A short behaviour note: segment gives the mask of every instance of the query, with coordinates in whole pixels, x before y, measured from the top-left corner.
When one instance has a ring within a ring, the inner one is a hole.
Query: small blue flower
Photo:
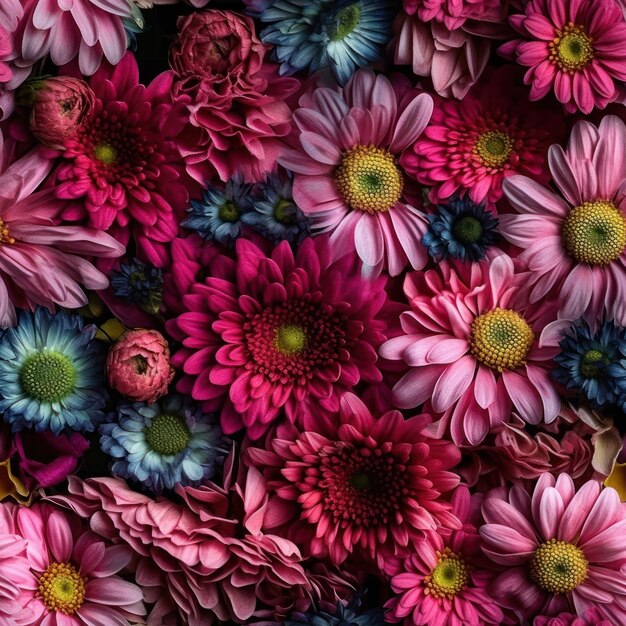
[[[292,198],[291,181],[282,182],[278,177],[272,177],[266,182],[258,186],[256,194],[249,199],[253,210],[242,215],[242,221],[250,226],[275,243],[285,240],[298,245],[310,232],[308,219],[296,205]]]
[[[161,303],[163,292],[163,278],[161,269],[144,263],[137,259],[133,259],[131,263],[120,265],[120,269],[112,271],[111,285],[115,295],[130,304],[135,304],[150,314],[157,314]]]
[[[191,200],[191,207],[188,211],[189,215],[181,222],[182,226],[196,232],[205,239],[212,240],[225,245],[232,245],[236,239],[242,235],[243,229],[242,217],[250,208],[250,202],[248,197],[251,192],[251,185],[229,181],[223,190],[212,186],[202,192],[203,201]]]
[[[427,215],[430,227],[421,240],[431,257],[438,261],[451,257],[465,261],[479,261],[484,258],[488,247],[496,243],[498,219],[482,205],[475,204],[468,198],[461,199],[455,198],[450,201],[448,205],[437,205],[437,213]]]
[[[305,69],[311,72],[329,68],[340,84],[345,84],[358,67],[366,67],[378,60],[391,36],[391,26],[394,15],[395,3],[391,0],[276,0],[272,2],[257,3],[258,19],[270,25],[261,31],[260,37],[264,43],[274,45],[273,55],[275,60],[281,64],[280,74],[292,74]]]
[[[338,600],[336,612],[332,614],[322,611],[309,610],[306,614],[298,614],[292,615],[292,620],[286,620],[283,626],[302,626],[302,624],[308,624],[312,626],[384,626],[385,622],[384,617],[384,609],[380,608],[369,609],[361,612],[361,601],[360,597],[355,597],[347,606]]]
[[[594,334],[586,321],[580,321],[568,329],[560,343],[561,353],[554,359],[558,366],[552,372],[554,379],[584,396],[596,407],[602,407],[616,403],[620,385],[620,376],[626,384],[625,363],[620,366],[620,359],[626,358],[626,331],[610,322],[604,322]]]
[[[43,308],[39,308],[33,313],[21,310],[16,327],[5,330],[0,337],[0,411],[14,432],[32,426],[38,431],[50,430],[56,435],[67,429],[75,431],[93,431],[96,423],[104,418],[103,408],[107,399],[104,374],[105,347],[94,339],[97,329],[93,324],[84,328],[81,316],[59,312],[53,315]]]
[[[157,493],[165,489],[172,489],[178,484],[185,486],[198,484],[213,477],[223,462],[227,451],[227,442],[213,416],[204,414],[189,398],[178,395],[171,395],[159,402],[148,405],[144,403],[123,403],[118,408],[115,422],[104,424],[99,428],[101,449],[115,459],[110,468],[113,474],[142,483],[149,489]]]
[[[606,374],[615,386],[617,397],[616,404],[620,407],[622,411],[626,412],[626,329],[621,329],[620,337],[616,344],[616,354],[613,363],[606,368]]]

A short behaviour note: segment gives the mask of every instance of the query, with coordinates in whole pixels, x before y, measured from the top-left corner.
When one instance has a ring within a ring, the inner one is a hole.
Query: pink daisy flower
[[[525,273],[515,273],[512,260],[504,254],[488,262],[455,268],[445,263],[439,264],[440,272],[431,269],[424,274],[412,273],[407,276],[404,287],[411,308],[401,315],[402,335],[388,340],[380,348],[381,357],[404,362],[410,369],[393,388],[394,403],[401,408],[414,408],[429,400],[433,411],[443,415],[433,432],[442,437],[448,431],[457,445],[478,445],[493,426],[508,420],[513,408],[528,423],[552,422],[559,413],[560,400],[549,375],[548,365],[559,348],[539,346],[539,338],[544,327],[556,317],[556,303],[546,302],[529,306]]]
[[[29,626],[92,626],[96,624],[114,624],[122,626],[141,621],[146,612],[143,602],[143,594],[140,588],[116,575],[130,563],[134,553],[129,547],[111,546],[89,530],[81,530],[80,520],[76,516],[62,512],[47,504],[37,504],[29,508],[2,503],[0,513],[0,528],[2,536],[19,535],[15,547],[26,544],[25,558],[15,559],[1,575],[13,598],[27,599],[23,610],[31,615]]]
[[[391,567],[391,588],[397,595],[386,603],[385,622],[401,622],[406,626],[460,626],[465,623],[474,626],[497,626],[512,622],[506,618],[487,588],[494,575],[480,550],[480,538],[471,518],[476,518],[476,501],[472,503],[469,490],[461,485],[452,496],[452,511],[463,524],[462,528],[454,531],[448,536],[431,532],[402,562],[397,573],[396,567]]]
[[[176,138],[185,125],[184,107],[172,104],[170,93],[172,82],[172,72],[162,73],[147,87],[139,83],[137,62],[129,52],[116,67],[103,66],[89,83],[97,99],[91,116],[74,137],[66,142],[63,160],[54,173],[59,184],[56,193],[59,198],[80,201],[71,203],[62,216],[67,220],[87,220],[90,225],[109,232],[126,246],[132,236],[142,257],[154,265],[161,266],[167,261],[166,244],[177,236],[178,225],[188,201],[184,164],[177,149]]]
[[[499,16],[503,20],[501,0],[404,0],[404,10],[409,14],[416,14],[422,22],[427,22],[432,20],[444,24],[447,29],[454,30],[462,27],[467,20],[480,19],[490,15],[495,22],[495,16]]]
[[[382,380],[377,364],[376,350],[385,338],[385,319],[389,314],[384,278],[368,280],[361,277],[359,268],[351,256],[332,262],[326,239],[306,239],[295,255],[285,240],[268,255],[252,243],[241,239],[236,244],[237,260],[219,256],[209,265],[205,282],[193,284],[183,300],[186,311],[167,324],[168,332],[184,346],[172,357],[172,363],[184,373],[176,389],[206,403],[207,410],[221,409],[222,428],[228,435],[246,426],[249,437],[258,438],[283,411],[291,422],[314,406],[329,411],[337,410],[340,396],[361,381],[371,384]]]
[[[556,290],[561,302],[560,317],[573,320],[585,315],[592,319],[601,318],[605,312],[620,325],[626,325],[626,197],[624,185],[626,181],[626,126],[618,117],[606,116],[597,128],[585,120],[574,125],[566,151],[557,145],[549,147],[549,163],[554,181],[561,195],[523,176],[515,176],[505,182],[504,189],[507,199],[518,214],[500,215],[500,230],[504,237],[522,249],[519,257],[530,269],[534,287],[530,295],[531,301],[539,301],[551,290]]]
[[[507,177],[520,172],[547,183],[546,151],[549,145],[560,138],[563,123],[559,116],[544,108],[535,108],[528,105],[526,90],[517,86],[510,69],[504,68],[493,73],[489,80],[474,89],[460,102],[438,98],[431,121],[423,135],[401,159],[401,164],[408,173],[430,189],[430,199],[435,204],[455,194],[462,196],[468,195],[473,202],[496,201],[502,196],[502,182]]]
[[[386,558],[394,556],[426,534],[441,527],[449,529],[460,526],[442,495],[456,487],[460,478],[450,471],[460,460],[459,450],[450,442],[430,439],[422,432],[431,419],[425,414],[405,420],[399,411],[391,411],[375,418],[356,396],[347,392],[341,400],[338,417],[316,420],[317,431],[300,431],[290,425],[281,426],[268,440],[269,449],[247,448],[249,464],[263,472],[270,495],[268,503],[268,528],[289,537],[298,545],[307,545],[311,554],[318,557],[329,556],[334,564],[342,563],[351,553],[377,559],[380,568]]]
[[[541,613],[552,616],[568,610],[582,617],[588,609],[599,608],[616,624],[626,624],[626,582],[620,570],[626,563],[626,546],[623,539],[626,528],[626,504],[621,503],[617,492],[594,481],[587,482],[577,492],[571,478],[563,473],[556,479],[550,474],[544,474],[539,479],[532,495],[518,487],[512,487],[507,498],[488,497],[481,508],[486,522],[480,529],[485,556],[505,569],[494,582],[491,591],[501,604],[509,607],[528,617]]]
[[[298,147],[290,150],[278,160],[282,165],[296,173],[293,188],[294,200],[311,221],[312,228],[320,232],[330,232],[333,249],[339,254],[348,254],[355,248],[363,263],[376,271],[386,269],[393,275],[398,275],[408,263],[418,270],[426,264],[427,255],[420,242],[426,225],[422,213],[414,207],[406,192],[407,179],[397,160],[402,152],[418,138],[431,116],[432,100],[430,96],[411,88],[407,80],[398,78],[393,81],[370,70],[357,70],[346,87],[333,89],[321,87],[301,98],[300,107],[293,115],[298,129]]]
[[[626,78],[626,61],[623,54],[623,43],[626,38],[626,20],[618,3],[614,0],[532,0],[525,4],[525,13],[512,15],[509,19],[511,25],[521,34],[522,38],[508,42],[498,49],[503,56],[514,59],[521,65],[529,68],[525,75],[525,83],[531,85],[530,100],[541,99],[552,90],[568,112],[572,113],[578,110],[588,114],[594,107],[603,108],[618,98],[618,89]]]

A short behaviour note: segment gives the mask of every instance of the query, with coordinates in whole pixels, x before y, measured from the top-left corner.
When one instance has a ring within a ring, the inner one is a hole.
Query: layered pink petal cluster
[[[9,117],[14,109],[14,90],[27,78],[31,67],[27,64],[23,67],[18,67],[15,62],[19,55],[13,33],[16,31],[23,17],[24,9],[20,0],[4,0],[0,5],[0,121]]]

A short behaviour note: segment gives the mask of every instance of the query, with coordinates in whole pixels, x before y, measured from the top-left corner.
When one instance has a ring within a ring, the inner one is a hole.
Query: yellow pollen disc
[[[102,144],[95,147],[94,151],[94,155],[96,159],[106,164],[110,164],[116,161],[117,157],[117,151],[114,147],[109,144]]]
[[[576,25],[571,21],[561,30],[557,29],[555,32],[555,38],[549,43],[550,53],[549,59],[553,64],[558,65],[562,70],[571,74],[583,68],[594,56],[594,49],[592,43],[592,38],[587,35],[582,25]]]
[[[8,227],[1,218],[0,220],[0,244],[15,244],[15,239],[10,236]]]
[[[338,188],[344,200],[349,207],[370,213],[389,211],[400,198],[402,193],[404,182],[402,174],[396,165],[393,155],[384,149],[371,146],[359,145],[345,152],[335,174],[335,180]]]
[[[524,364],[526,356],[534,340],[534,334],[530,326],[517,312],[506,309],[496,308],[494,310],[476,317],[471,325],[470,344],[471,353],[479,362],[499,372],[514,369]]]
[[[63,613],[69,615],[74,614],[83,604],[85,597],[85,586],[87,579],[80,576],[75,567],[67,563],[51,563],[40,577],[38,587],[38,595],[44,603],[48,610]]]
[[[567,253],[578,262],[584,262],[595,265],[604,265],[616,260],[620,257],[626,247],[626,220],[621,212],[612,202],[599,200],[594,202],[587,202],[572,209],[564,221],[562,229],[563,244]]]
[[[500,131],[488,131],[479,135],[474,148],[474,152],[479,158],[483,165],[491,167],[500,167],[506,162],[512,152],[513,142],[509,135]]]
[[[306,348],[307,342],[307,336],[305,330],[298,326],[292,325],[281,326],[276,330],[275,345],[276,349],[283,354],[288,355],[294,355],[300,353]]]
[[[530,577],[541,589],[552,594],[557,594],[570,592],[586,580],[588,572],[588,563],[582,550],[572,544],[552,539],[538,547],[530,560]]]
[[[425,594],[452,600],[466,585],[469,578],[469,570],[464,560],[459,556],[452,552],[449,548],[445,548],[442,552],[437,552],[438,559],[438,563],[429,575],[424,578]]]

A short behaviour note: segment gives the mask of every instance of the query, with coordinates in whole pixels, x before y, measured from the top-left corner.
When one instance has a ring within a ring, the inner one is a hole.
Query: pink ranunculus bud
[[[174,370],[170,365],[170,350],[166,340],[157,330],[141,329],[126,331],[111,348],[107,357],[106,366],[108,383],[114,389],[129,399],[151,403],[167,393],[169,385],[174,375]]]

